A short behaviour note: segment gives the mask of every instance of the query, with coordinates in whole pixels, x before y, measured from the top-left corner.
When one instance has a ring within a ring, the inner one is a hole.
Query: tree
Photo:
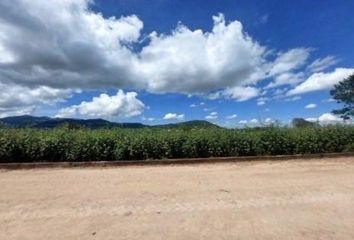
[[[339,115],[344,119],[346,120],[351,119],[354,115],[354,72],[352,75],[335,85],[333,89],[330,91],[331,97],[339,103],[343,103],[344,105],[345,106],[341,109],[333,110],[332,113]]]

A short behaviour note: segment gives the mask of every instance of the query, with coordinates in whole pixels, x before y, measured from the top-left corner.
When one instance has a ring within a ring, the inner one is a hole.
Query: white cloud
[[[336,84],[346,78],[350,75],[354,73],[354,68],[336,68],[333,72],[325,73],[322,72],[313,74],[305,81],[300,84],[293,89],[288,92],[287,95],[292,95],[301,94],[313,91],[323,90],[327,90],[331,88]]]
[[[275,96],[284,94],[288,89],[289,88],[281,88],[283,89],[279,88],[277,89],[275,89],[273,93],[274,96],[275,94]]]
[[[162,118],[165,120],[183,120],[185,116],[184,114],[168,113]]]
[[[226,116],[226,119],[233,119],[237,118],[237,114],[234,114]]]
[[[246,120],[241,120],[240,119],[239,124],[247,124],[249,122]]]
[[[72,92],[71,90],[54,89],[54,88],[43,86],[33,88],[10,83],[6,84],[0,82],[0,117],[18,115],[32,114],[38,105],[51,105],[54,103],[62,101],[70,96]]]
[[[256,100],[258,106],[262,106],[266,104],[267,102],[271,100],[269,97],[261,97]]]
[[[252,119],[251,118],[250,123],[255,124],[259,123],[258,122],[258,120],[256,119]]]
[[[309,117],[311,118],[307,118],[304,120],[311,122],[316,122],[319,120],[317,118]]]
[[[139,44],[142,40],[141,31],[144,23],[135,15],[117,18],[113,17],[107,18],[91,9],[90,5],[93,1],[85,0],[45,1],[36,0],[30,1],[14,0],[10,2],[2,1],[0,5],[0,48],[3,55],[1,61],[11,62],[2,72],[0,78],[23,84],[42,85],[65,88],[125,87],[146,89],[151,92],[204,93],[219,89],[255,83],[266,76],[269,70],[271,75],[285,72],[298,67],[307,57],[309,50],[305,48],[292,49],[284,53],[280,53],[274,62],[266,62],[267,48],[259,44],[244,32],[242,24],[238,21],[226,22],[223,14],[213,16],[214,25],[209,33],[199,29],[192,30],[181,24],[169,34],[160,34],[153,32],[149,35],[140,51],[133,51],[132,44]]]
[[[79,105],[75,105],[61,109],[55,117],[70,117],[78,115],[90,117],[101,117],[108,118],[113,117],[124,118],[136,116],[141,114],[144,110],[144,105],[137,97],[137,92],[129,92],[125,93],[121,90],[119,90],[116,95],[110,96],[106,94],[100,94],[99,97],[95,97],[89,102],[83,101]]]
[[[35,107],[33,106],[28,106],[30,107],[23,106],[25,107],[20,107],[4,108],[0,107],[0,118],[11,116],[29,115],[30,115],[35,111]]]
[[[297,69],[303,65],[304,65],[306,61],[310,54],[311,49],[307,48],[296,48],[288,51],[284,53],[279,53],[278,56],[272,65],[273,65],[269,71],[269,75],[272,76],[284,73]]]
[[[222,14],[213,17],[214,23],[213,28],[211,32],[204,32],[200,29],[192,30],[181,24],[169,35],[159,35],[153,32],[150,36],[150,43],[141,50],[140,57],[139,74],[149,79],[146,87],[152,91],[163,92],[186,92],[191,93],[206,92],[212,90],[253,82],[257,80],[262,73],[263,56],[265,53],[265,48],[259,45],[243,32],[243,28],[241,23],[237,21],[232,21],[227,24]],[[178,82],[178,84],[170,84],[173,82]]]
[[[0,80],[27,85],[43,85],[58,88],[74,88],[78,87],[87,88],[116,86],[115,87],[127,86],[128,80],[132,86],[138,84],[131,81],[134,72],[133,68],[136,57],[127,46],[139,40],[140,34],[143,24],[135,15],[118,18],[104,18],[102,14],[93,12],[88,5],[94,1],[86,0],[55,0],[49,1],[33,0],[29,1],[14,0],[12,1],[0,1],[0,47],[13,57],[13,61],[1,67]]]
[[[253,98],[258,96],[260,93],[258,89],[253,87],[234,87],[232,88],[227,88],[224,93],[225,93],[225,96],[229,96],[229,97],[241,102],[241,101],[245,101]]]
[[[268,77],[274,77],[274,80],[268,84],[265,88],[266,89],[277,87],[284,85],[293,85],[303,81],[304,77],[304,73],[302,72],[294,73],[293,71],[297,70],[305,64],[310,54],[311,49],[307,48],[296,48],[288,51],[284,53],[278,53],[278,56],[273,63],[270,64],[270,69],[268,73]]]
[[[270,118],[266,118],[265,121],[265,123],[270,124],[268,123],[273,123],[274,121]]]
[[[275,77],[274,81],[270,83],[265,87],[266,89],[271,88],[278,87],[284,85],[293,85],[303,81],[304,75],[302,72],[297,73],[285,72]]]
[[[218,118],[217,114],[216,116],[208,115],[204,118],[209,120],[216,119]]]
[[[67,90],[54,89],[52,88],[43,86],[34,88],[24,87],[19,85],[7,84],[0,84],[1,91],[0,94],[0,107],[16,107],[33,105],[38,103],[45,104],[49,104],[55,102],[61,101],[71,95],[71,91]]]
[[[74,106],[68,107],[60,109],[56,115],[54,116],[57,118],[67,118],[76,116],[78,113],[77,107],[76,105]]]
[[[307,121],[313,122],[317,122],[321,124],[322,125],[334,124],[339,123],[344,123],[343,119],[331,113],[325,113],[320,116],[321,117],[316,118],[312,117],[310,118],[306,118]]]
[[[295,96],[293,97],[285,98],[284,101],[289,102],[297,101],[302,99],[302,97],[300,96]]]
[[[205,118],[209,120],[216,119],[218,118],[218,113],[216,112],[211,112],[210,114],[205,117]]]
[[[331,113],[325,113],[321,115],[318,119],[319,122],[324,124],[328,124],[335,123],[343,122],[343,120],[339,117]]]
[[[307,105],[306,104],[305,109],[312,109],[317,107],[317,104],[312,103]]]
[[[331,103],[332,102],[336,102],[336,100],[332,98],[330,98],[322,100],[322,102]]]
[[[339,61],[338,59],[333,56],[328,56],[324,58],[319,58],[312,62],[307,68],[309,71],[314,72],[319,72],[324,70],[333,65],[337,64]]]
[[[142,120],[145,121],[149,121],[150,122],[155,121],[155,118],[151,117],[142,117]]]
[[[259,89],[258,89],[254,87],[249,87],[251,86],[245,87],[238,86],[236,87],[232,87],[224,89],[226,90],[219,91],[209,95],[209,98],[212,99],[225,98],[234,99],[239,102],[246,101],[253,98],[258,96],[260,93]]]
[[[136,15],[116,17],[107,17],[93,10],[94,0],[13,0],[11,1],[0,1],[0,84],[21,87],[42,92],[38,101],[13,108],[26,108],[39,106],[44,98],[46,103],[54,102],[67,97],[74,89],[101,89],[116,88],[145,89],[149,92],[175,92],[193,95],[207,95],[214,91],[214,98],[231,98],[237,101],[245,101],[263,94],[255,86],[260,81],[274,76],[274,82],[267,87],[298,83],[302,78],[301,73],[294,73],[306,64],[311,48],[297,48],[282,52],[271,52],[266,46],[262,46],[244,31],[242,24],[238,21],[226,21],[223,13],[212,17],[213,22],[212,29],[208,31],[196,28],[192,29],[180,23],[176,29],[164,34],[153,32],[146,36],[141,34],[144,24]],[[315,77],[327,79],[314,90],[320,90],[324,86],[331,87],[335,81],[323,73],[317,73],[322,75],[313,75],[288,93],[291,95],[311,91]],[[310,65],[311,71],[321,70],[335,62],[334,58],[329,56],[323,59],[318,59]],[[47,97],[48,92],[58,91],[55,96],[63,91],[63,97]],[[70,114],[71,109],[61,110]],[[102,113],[103,117],[112,113]],[[97,113],[86,112],[91,116]],[[81,114],[78,107],[76,113]],[[47,91],[42,88],[51,89]]]
[[[200,104],[191,104],[190,107],[193,108],[201,106],[204,106],[206,104],[203,102],[198,103]]]

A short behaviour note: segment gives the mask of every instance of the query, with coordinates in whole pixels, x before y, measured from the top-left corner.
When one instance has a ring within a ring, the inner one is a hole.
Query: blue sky
[[[3,90],[0,96],[0,116],[28,114],[63,117],[102,118],[120,122],[142,122],[148,124],[155,124],[202,119],[229,127],[267,123],[277,120],[286,123],[294,117],[301,117],[315,121],[338,121],[337,117],[328,113],[339,105],[330,100],[329,90],[336,83],[354,72],[353,44],[354,40],[352,12],[354,1],[294,1],[226,1],[128,0],[95,0],[39,1],[16,0],[0,4],[0,84]]]

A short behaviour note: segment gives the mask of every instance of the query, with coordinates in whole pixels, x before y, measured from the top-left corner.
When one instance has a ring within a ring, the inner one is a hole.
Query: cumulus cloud
[[[33,113],[35,110],[35,106],[31,106],[27,107],[26,106],[22,107],[18,107],[4,108],[0,107],[0,118],[11,116],[29,115]]]
[[[333,114],[329,113],[325,113],[321,115],[318,119],[320,122],[325,123],[342,122],[344,122],[342,121],[344,120],[339,117]]]
[[[209,33],[199,29],[192,30],[180,23],[170,34],[159,34],[153,31],[149,36],[147,42],[139,52],[132,50],[132,45],[140,42],[143,23],[136,15],[106,18],[101,14],[90,10],[90,0],[43,1],[37,0],[30,1],[16,0],[10,2],[2,1],[0,5],[0,50],[3,54],[0,62],[4,64],[1,73],[3,78],[25,84],[37,84],[55,87],[79,87],[84,88],[107,87],[131,87],[144,88],[154,92],[174,92],[197,93],[255,82],[265,76],[268,69],[270,75],[282,73],[298,67],[306,60],[309,50],[305,48],[294,49],[279,54],[273,63],[266,63],[265,56],[267,48],[259,44],[244,32],[242,24],[238,21],[226,22],[223,14],[213,16],[214,25]],[[180,84],[170,84],[176,81]]]
[[[234,114],[226,116],[226,119],[233,119],[237,118],[237,114]]]
[[[157,32],[142,35],[143,21],[135,15],[116,17],[107,17],[91,9],[94,0],[53,0],[49,1],[35,0],[13,0],[11,1],[0,1],[0,83],[10,87],[14,85],[30,89],[39,89],[45,87],[50,90],[69,92],[73,89],[100,89],[115,88],[144,89],[150,92],[168,93],[177,92],[191,95],[195,94],[208,96],[212,92],[214,98],[231,98],[237,101],[245,101],[261,95],[261,91],[256,87],[258,82],[265,79],[275,78],[268,88],[288,84],[293,85],[303,80],[303,75],[295,72],[304,66],[311,52],[310,48],[296,48],[281,52],[271,51],[248,35],[239,21],[226,21],[223,13],[212,17],[213,24],[211,30],[193,29],[180,23],[169,33],[162,34]],[[309,86],[314,78],[331,78],[324,73],[311,77],[289,92],[290,95],[311,91]],[[310,71],[317,71],[334,64],[336,59],[331,56],[314,61],[309,67]],[[78,107],[75,111],[70,108],[62,111],[81,113]],[[55,102],[59,98],[55,96],[50,99]],[[334,80],[328,80],[330,86]],[[39,102],[32,105],[37,106]]]
[[[209,99],[215,99],[224,98],[233,99],[240,102],[249,100],[250,99],[254,98],[260,95],[260,90],[254,87],[246,86],[248,87],[235,86],[237,87],[229,87],[224,90],[218,91],[208,95]]]
[[[185,116],[184,114],[171,113],[167,113],[163,118],[165,120],[183,120]]]
[[[211,112],[210,114],[205,117],[205,119],[211,120],[219,118],[218,117],[218,113],[216,112]]]
[[[257,101],[257,105],[260,106],[264,105],[267,103],[263,100],[259,100],[261,101]]]
[[[237,21],[233,21],[227,24],[223,15],[213,16],[214,25],[211,32],[204,32],[200,29],[192,30],[181,24],[169,35],[160,35],[154,32],[150,36],[150,43],[144,47],[139,55],[141,62],[139,70],[141,75],[148,77],[147,88],[153,91],[165,92],[166,91],[195,93],[209,91],[217,88],[221,88],[253,82],[258,79],[262,72],[261,68],[266,48],[261,46],[250,37],[243,32],[243,28],[241,23]],[[178,84],[171,85],[171,82],[178,82]]]
[[[312,103],[307,105],[306,104],[305,109],[312,109],[317,107],[317,104]]]
[[[28,106],[33,105],[38,103],[45,104],[49,104],[55,102],[60,101],[64,98],[68,97],[72,91],[66,90],[55,89],[43,86],[34,88],[25,87],[20,85],[10,84],[4,84],[0,83],[1,92],[0,93],[0,107],[6,108]]]
[[[29,85],[43,85],[63,88],[74,87],[91,88],[101,86],[125,86],[133,74],[131,66],[134,66],[135,57],[127,46],[138,40],[143,24],[135,15],[118,18],[104,18],[101,14],[92,12],[89,8],[90,0],[55,0],[51,1],[31,0],[0,1],[0,49],[5,49],[12,60],[7,62],[2,58],[0,77],[0,81],[9,81]]]
[[[145,105],[137,98],[137,92],[129,92],[125,93],[121,90],[119,90],[116,95],[110,96],[106,94],[102,94],[97,97],[93,97],[92,101],[86,102],[87,101],[82,102],[78,105],[75,105],[61,109],[55,117],[70,117],[78,115],[89,117],[99,117],[108,118],[113,117],[124,118],[136,116],[141,114],[144,110]]]
[[[11,83],[5,84],[0,82],[0,117],[20,115],[32,114],[38,105],[52,105],[53,103],[62,101],[66,98],[70,96],[73,91],[70,90],[56,89],[49,87],[44,86],[34,87],[29,87]]]
[[[258,122],[258,120],[256,119],[252,119],[251,118],[250,123],[255,124],[259,123]]]
[[[240,119],[239,124],[247,124],[249,122],[246,120],[241,120]]]
[[[269,124],[275,122],[271,119],[273,118],[267,118],[263,121],[267,124]]]
[[[334,85],[346,78],[350,75],[354,73],[354,68],[337,68],[332,72],[324,73],[322,72],[313,74],[303,82],[287,93],[287,95],[292,95],[301,94],[313,91],[324,90],[332,88]]]
[[[334,124],[340,123],[344,123],[344,120],[341,118],[331,113],[325,113],[323,114],[317,118],[306,118],[307,121],[316,122],[317,122],[323,125]]]
[[[258,96],[260,93],[260,92],[257,88],[251,87],[233,87],[231,88],[226,88],[226,89],[223,93],[224,96],[234,99],[241,102],[241,101],[245,101],[253,98]]]
[[[220,14],[213,17],[214,24],[211,32],[204,32],[200,29],[192,30],[181,24],[169,34],[159,34],[153,31],[149,36],[147,42],[140,51],[133,51],[132,46],[140,42],[143,23],[138,17],[134,15],[117,18],[113,17],[106,18],[101,14],[90,10],[90,0],[60,0],[46,1],[34,0],[30,1],[22,0],[0,2],[0,50],[3,54],[1,60],[1,78],[10,81],[24,84],[41,85],[65,88],[70,87],[90,88],[123,87],[144,88],[152,92],[171,92],[198,93],[220,88],[242,84],[255,81],[261,73],[261,67],[266,48],[261,46],[244,32],[241,22],[235,21],[226,23],[224,16]],[[176,81],[180,84],[170,84]]]

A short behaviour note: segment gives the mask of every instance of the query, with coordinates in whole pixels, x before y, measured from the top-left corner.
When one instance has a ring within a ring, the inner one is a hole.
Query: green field
[[[201,128],[181,129],[100,129],[93,130],[85,129],[72,129],[65,127],[45,130],[33,129],[0,129],[0,162],[28,162],[51,161],[99,161],[122,160],[136,160],[176,158],[214,157],[293,154],[326,153],[349,151],[354,151],[354,126],[339,126],[300,128],[273,127],[237,129],[205,129]]]

